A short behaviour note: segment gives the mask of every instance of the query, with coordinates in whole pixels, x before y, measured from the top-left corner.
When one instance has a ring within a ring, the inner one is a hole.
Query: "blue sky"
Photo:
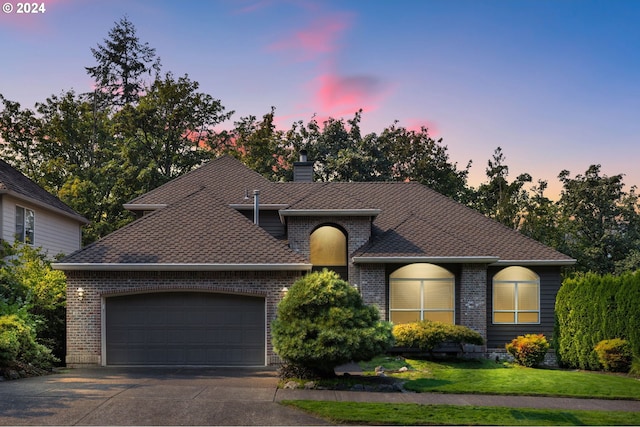
[[[89,49],[102,42],[115,22],[125,15],[135,24],[140,40],[148,42],[162,59],[163,71],[179,76],[186,74],[200,83],[200,90],[220,99],[225,108],[235,111],[234,119],[250,115],[262,116],[275,106],[278,126],[288,129],[294,121],[331,117],[351,118],[357,109],[364,109],[362,131],[378,133],[395,121],[411,129],[426,125],[433,137],[442,138],[452,158],[462,168],[471,158],[470,184],[476,186],[484,179],[486,163],[497,146],[502,146],[512,179],[524,171],[549,182],[549,197],[560,191],[557,174],[567,168],[573,176],[598,163],[606,175],[624,173],[627,187],[640,184],[640,47],[640,1],[630,0],[412,0],[290,0],[163,0],[44,0],[46,13],[17,15],[17,0],[2,0],[13,5],[13,13],[0,13],[0,44],[3,56],[0,72],[0,94],[29,108],[47,97],[72,88],[79,92],[89,91],[93,85],[84,68],[96,64]]]

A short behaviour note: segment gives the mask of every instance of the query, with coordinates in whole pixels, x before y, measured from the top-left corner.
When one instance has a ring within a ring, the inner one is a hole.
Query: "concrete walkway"
[[[366,402],[436,404],[628,411],[637,411],[640,425],[640,401],[577,399],[535,397],[400,393],[358,392],[326,390],[287,390],[277,389],[278,378],[275,370],[267,368],[108,368],[74,369],[47,376],[0,382],[0,425],[327,425],[326,421],[278,403],[282,401],[299,399]]]

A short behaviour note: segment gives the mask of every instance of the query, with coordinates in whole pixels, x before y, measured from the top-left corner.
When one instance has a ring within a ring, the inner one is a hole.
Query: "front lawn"
[[[417,392],[460,393],[557,396],[569,397],[640,400],[640,380],[629,376],[593,372],[527,368],[507,363],[498,363],[488,360],[458,361],[433,361],[387,357],[380,357],[361,365],[365,374],[373,375],[376,366],[384,366],[387,375],[403,380],[405,389]],[[397,372],[403,365],[409,370],[405,372]]]
[[[335,424],[386,425],[502,425],[510,426],[547,425],[638,425],[638,414],[633,412],[586,411],[576,410],[543,410],[537,409],[434,405],[365,403],[354,402],[313,401],[303,400],[299,401],[284,401],[283,404],[301,409],[319,416]]]
[[[403,381],[405,389],[417,392],[461,393],[521,395],[640,400],[640,380],[630,376],[579,371],[524,368],[516,365],[485,360],[479,361],[432,361],[386,357],[380,357],[361,365],[365,376],[374,376],[375,367],[383,366],[387,376]],[[638,425],[640,420],[637,412],[622,412],[463,406],[319,401],[289,401],[281,403],[305,410],[335,423],[370,425],[574,425]],[[344,378],[349,382],[357,381],[356,377]],[[398,372],[403,367],[409,368],[404,372]]]

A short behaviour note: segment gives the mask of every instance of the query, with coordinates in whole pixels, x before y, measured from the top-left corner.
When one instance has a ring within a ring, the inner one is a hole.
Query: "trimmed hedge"
[[[628,341],[619,339],[616,339],[600,341],[594,348],[599,360],[605,371],[618,372],[627,372],[630,370],[632,362],[632,355],[631,348]]]
[[[592,273],[581,274],[564,280],[556,298],[556,338],[554,342],[560,366],[592,370],[601,370],[601,364],[594,349],[600,341],[617,338],[628,341],[634,356],[640,356],[640,270],[633,273],[626,273],[619,276],[607,275],[599,275]]]
[[[455,325],[434,321],[421,321],[395,325],[393,328],[393,333],[397,347],[417,348],[422,351],[431,352],[438,346],[444,343],[449,342],[460,344],[466,343],[468,344],[483,345],[484,341],[482,337],[479,333],[461,325]]]

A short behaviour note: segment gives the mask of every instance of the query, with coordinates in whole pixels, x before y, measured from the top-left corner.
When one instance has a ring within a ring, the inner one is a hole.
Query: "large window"
[[[496,274],[493,279],[493,324],[538,324],[540,321],[540,301],[539,303],[540,285],[539,276],[531,270],[523,267],[518,267],[514,266],[505,268]]]
[[[390,319],[392,323],[398,324],[424,320],[439,321],[452,324],[455,322],[455,282],[454,275],[446,269],[432,264],[416,263],[398,269],[390,275]]]
[[[340,229],[334,226],[328,225],[323,225],[314,230],[310,236],[310,260],[314,270],[319,270],[327,268],[336,272],[342,277],[346,279],[348,275],[347,266],[347,238],[344,232]]]
[[[16,216],[15,221],[16,225],[15,229],[16,233],[16,238],[18,241],[30,244],[34,244],[34,239],[35,217],[34,211],[22,207],[16,206]]]

